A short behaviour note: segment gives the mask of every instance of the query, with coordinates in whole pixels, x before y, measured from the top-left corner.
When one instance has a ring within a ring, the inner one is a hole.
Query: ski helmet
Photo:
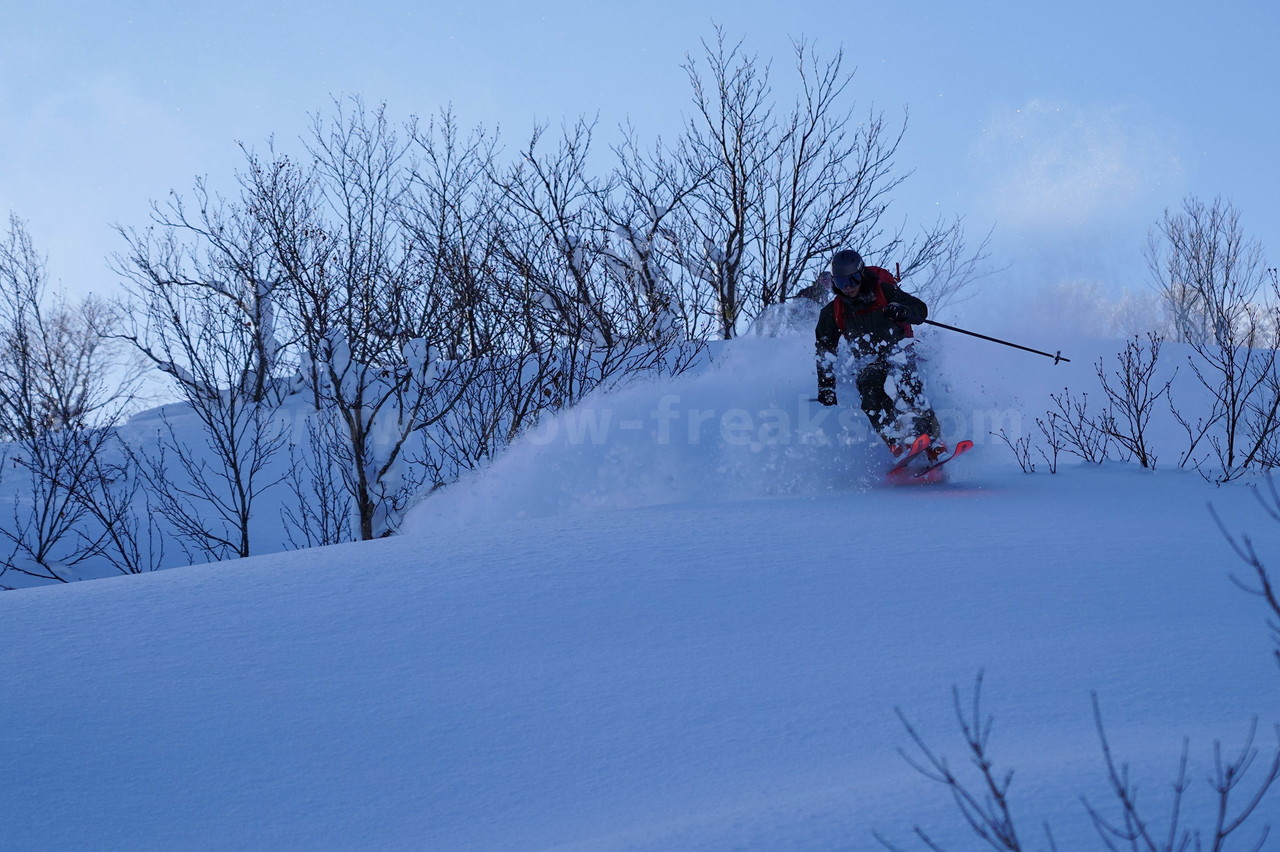
[[[831,263],[832,274],[838,284],[843,286],[845,281],[851,279],[855,282],[860,281],[865,270],[865,264],[859,253],[853,250],[848,249],[837,252],[833,257]]]

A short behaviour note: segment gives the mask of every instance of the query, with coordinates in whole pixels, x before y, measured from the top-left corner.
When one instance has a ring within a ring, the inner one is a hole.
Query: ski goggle
[[[855,276],[846,276],[834,277],[834,282],[836,286],[843,290],[856,290],[861,286],[862,280],[862,274]]]

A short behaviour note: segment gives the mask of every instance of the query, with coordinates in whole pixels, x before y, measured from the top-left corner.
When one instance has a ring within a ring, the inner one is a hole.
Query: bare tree
[[[1137,337],[1127,343],[1123,351],[1119,354],[1116,368],[1111,374],[1107,373],[1101,360],[1094,367],[1109,404],[1097,422],[1099,430],[1133,456],[1143,468],[1154,468],[1157,460],[1149,443],[1149,424],[1156,405],[1170,390],[1172,378],[1159,385],[1154,383],[1163,339],[1158,334],[1148,333],[1146,345]]]
[[[432,286],[447,294],[450,337],[442,344],[449,357],[456,359],[477,358],[501,349],[504,328],[498,303],[508,298],[496,285],[495,268],[502,264],[501,195],[492,178],[495,168],[496,138],[480,127],[463,136],[453,113],[447,109],[423,126],[409,128],[417,157],[412,179],[412,192],[405,196],[409,214],[404,223],[413,233],[433,274]]]
[[[1107,414],[1092,414],[1089,409],[1087,392],[1076,397],[1065,387],[1062,393],[1049,395],[1055,407],[1047,413],[1045,420],[1037,422],[1053,450],[1055,458],[1059,450],[1065,450],[1088,463],[1101,464],[1107,457],[1107,450],[1111,439],[1099,424]]]
[[[1208,782],[1214,794],[1214,818],[1210,826],[1200,829],[1187,829],[1181,824],[1183,796],[1190,785],[1187,775],[1189,740],[1184,739],[1176,778],[1173,784],[1174,794],[1167,823],[1156,825],[1139,805],[1137,785],[1132,781],[1129,765],[1116,763],[1104,726],[1098,699],[1095,693],[1092,697],[1095,724],[1101,744],[1113,801],[1120,813],[1119,817],[1109,817],[1099,808],[1085,800],[1085,806],[1100,838],[1111,852],[1119,852],[1123,849],[1144,849],[1156,852],[1176,852],[1192,848],[1222,852],[1228,838],[1244,826],[1280,775],[1280,747],[1263,767],[1261,777],[1242,805],[1236,796],[1257,759],[1258,752],[1254,745],[1257,723],[1254,719],[1238,756],[1224,760],[1221,742],[1214,742],[1214,772]],[[1262,850],[1270,833],[1270,825],[1263,825],[1253,849]]]
[[[744,279],[749,265],[748,246],[765,200],[764,194],[771,163],[779,157],[783,142],[773,112],[768,65],[762,66],[757,57],[743,56],[740,44],[729,45],[724,30],[717,27],[714,43],[703,42],[705,73],[695,59],[689,58],[684,66],[692,87],[695,115],[689,120],[683,143],[685,153],[694,160],[692,171],[708,173],[708,179],[693,195],[681,237],[682,262],[715,296],[719,335],[727,339],[735,336],[741,314],[749,308],[748,284]]]
[[[343,428],[331,411],[312,412],[306,422],[306,442],[300,447],[290,443],[287,481],[293,500],[282,508],[281,515],[289,545],[296,549],[336,544],[355,540],[351,494],[343,479],[332,449],[341,447],[344,439]]]
[[[8,517],[0,521],[0,541],[4,542],[0,555],[0,578],[10,572],[37,579],[67,582],[74,568],[92,554],[80,545],[78,531],[88,512],[76,496],[76,486],[90,475],[87,461],[102,448],[97,439],[102,430],[83,434],[78,430],[47,431],[43,430],[20,440],[6,449],[0,462],[25,473],[26,497],[14,503]]]
[[[533,412],[570,406],[594,389],[643,371],[678,373],[689,365],[700,348],[688,345],[683,331],[660,302],[637,299],[636,278],[651,274],[652,296],[661,299],[653,254],[637,258],[619,251],[603,199],[613,191],[615,181],[596,182],[587,171],[592,129],[587,122],[579,122],[564,133],[558,145],[546,152],[541,145],[543,130],[536,129],[518,164],[496,179],[507,203],[505,258],[508,267],[502,272],[507,292],[514,294],[509,324],[517,330],[509,349],[533,357],[520,363],[521,384],[528,389],[517,397],[531,401]],[[622,238],[640,248],[638,236],[632,232]]]
[[[1180,212],[1166,211],[1159,225],[1150,232],[1144,253],[1155,290],[1161,295],[1178,341],[1200,345],[1254,345],[1254,335],[1258,330],[1252,308],[1263,282],[1262,245],[1244,234],[1239,211],[1229,202],[1217,197],[1210,204],[1188,195]]]
[[[12,475],[25,479],[9,518],[0,522],[0,539],[7,543],[7,552],[0,554],[0,576],[9,571],[44,580],[65,581],[72,569],[96,555],[98,544],[123,520],[129,508],[95,499],[107,485],[107,458],[114,441],[111,428],[131,406],[136,392],[136,375],[120,351],[105,338],[118,322],[115,313],[90,295],[76,304],[48,292],[44,259],[35,249],[23,221],[11,215],[7,234],[0,246],[0,435],[9,442],[5,452]]]
[[[421,178],[410,149],[423,140],[411,121],[402,137],[388,119],[384,105],[370,111],[359,98],[335,102],[332,116],[315,115],[307,147],[312,161],[305,167],[282,161],[264,172],[273,178],[255,185],[254,209],[261,213],[287,286],[289,319],[300,347],[301,376],[318,408],[332,411],[343,425],[343,442],[333,448],[351,494],[356,527],[362,540],[390,534],[424,473],[412,450],[423,441],[420,432],[445,415],[462,391],[466,362],[448,356],[459,339],[450,314],[454,294],[437,275],[443,245],[427,239],[452,223],[413,219],[438,210],[438,203],[413,200],[415,181]]]
[[[1085,799],[1084,806],[1101,841],[1110,852],[1141,849],[1150,852],[1182,852],[1189,849],[1223,851],[1226,841],[1246,826],[1280,775],[1280,743],[1261,766],[1261,772],[1249,775],[1258,765],[1259,752],[1254,746],[1257,724],[1255,719],[1238,754],[1225,759],[1220,742],[1214,742],[1214,771],[1207,783],[1213,794],[1212,817],[1200,828],[1187,828],[1184,823],[1183,795],[1189,787],[1188,770],[1189,742],[1183,742],[1169,816],[1159,821],[1139,802],[1129,765],[1117,761],[1106,733],[1097,694],[1091,696],[1095,723],[1110,787],[1110,804],[1106,809]],[[954,711],[969,759],[977,773],[967,779],[927,743],[901,710],[897,713],[922,760],[903,752],[904,759],[924,777],[947,788],[966,827],[989,848],[1011,852],[1033,849],[1014,817],[1010,793],[1014,770],[997,771],[989,742],[994,718],[981,712],[980,700],[983,677],[980,672],[974,686],[971,710],[966,714],[958,688],[952,689]],[[927,849],[940,852],[945,848],[918,825],[912,833]],[[1270,825],[1262,825],[1252,849],[1261,851],[1270,833]],[[1050,825],[1042,825],[1049,850],[1058,848]],[[874,836],[887,849],[902,851],[877,831]],[[1248,776],[1253,789],[1243,787]]]
[[[112,422],[135,400],[138,370],[109,338],[120,320],[114,308],[91,294],[74,303],[61,293],[50,293],[45,270],[45,259],[35,249],[24,222],[11,214],[7,235],[0,251],[0,435],[11,437],[43,430]]]
[[[1174,408],[1174,414],[1188,434],[1188,446],[1180,462],[1202,469],[1208,455],[1199,449],[1206,444],[1211,450],[1218,480],[1232,479],[1266,459],[1280,425],[1280,385],[1276,373],[1280,328],[1274,307],[1267,307],[1259,300],[1268,277],[1260,243],[1245,236],[1237,209],[1219,198],[1209,204],[1188,196],[1180,213],[1166,212],[1160,225],[1150,233],[1145,255],[1153,282],[1163,299],[1178,340],[1189,343],[1194,351],[1189,368],[1213,399],[1209,410],[1194,419]],[[1274,302],[1278,290],[1273,276],[1270,296]]]
[[[1035,422],[1038,429],[1044,439],[1044,446],[1036,448],[1047,465],[1050,474],[1057,474],[1059,463],[1062,452],[1067,446],[1066,436],[1067,432],[1063,425],[1064,416],[1060,411],[1048,410],[1044,418],[1037,418]],[[1016,452],[1018,448],[1014,444],[1009,444]],[[1023,467],[1024,472],[1028,472],[1025,463]]]
[[[868,248],[881,240],[880,223],[892,192],[907,176],[895,173],[894,157],[906,129],[906,119],[896,131],[889,128],[881,113],[870,112],[861,123],[854,123],[853,107],[841,108],[841,102],[854,78],[843,70],[843,49],[829,59],[821,59],[808,41],[794,43],[794,60],[801,93],[779,127],[779,154],[769,162],[762,209],[753,212],[759,219],[755,234],[760,262],[758,292],[763,306],[784,301],[800,287],[807,269],[815,258],[825,262],[833,251],[854,240]]]
[[[690,173],[708,175],[690,195],[678,228],[682,262],[715,296],[720,336],[735,337],[740,318],[753,316],[766,306],[785,301],[805,285],[816,260],[822,263],[840,247],[856,247],[865,257],[902,270],[903,278],[922,271],[925,288],[945,298],[975,278],[986,242],[972,255],[965,251],[961,222],[939,222],[910,241],[884,226],[891,196],[908,174],[898,171],[895,158],[906,128],[906,118],[895,128],[874,110],[858,122],[853,104],[845,104],[854,74],[844,71],[842,50],[829,59],[820,59],[809,42],[794,43],[799,93],[789,112],[774,104],[770,66],[730,41],[719,27],[712,42],[704,41],[701,59],[689,58],[684,66],[693,90],[694,110],[679,149],[691,160]]]
[[[1023,472],[1029,474],[1035,472],[1036,468],[1031,456],[1032,444],[1032,436],[1024,434],[1015,436],[1002,428],[999,432],[989,433],[994,437],[998,438],[1010,449]],[[1061,442],[1055,438],[1051,453],[1047,458],[1056,471],[1057,458],[1062,448]],[[1042,434],[1045,434],[1045,427],[1041,427]],[[1054,434],[1051,429],[1048,434]]]
[[[1191,372],[1210,395],[1211,402],[1207,410],[1193,419],[1171,403],[1173,413],[1188,435],[1188,447],[1180,462],[1202,469],[1205,455],[1196,453],[1201,444],[1209,444],[1215,462],[1212,477],[1220,481],[1232,480],[1267,459],[1280,424],[1280,381],[1277,377],[1278,339],[1262,345],[1256,340],[1262,309],[1251,309],[1249,322],[1238,331],[1254,339],[1247,344],[1235,338],[1237,330],[1229,330],[1223,342],[1192,343],[1193,354],[1188,360]]]
[[[231,313],[248,331],[250,360],[236,380],[235,388],[254,402],[264,401],[271,392],[282,344],[277,338],[277,303],[281,277],[268,235],[251,206],[242,201],[230,202],[210,192],[203,178],[196,178],[192,205],[174,192],[166,204],[152,203],[152,226],[145,231],[117,228],[130,246],[128,257],[117,264],[118,270],[132,281],[144,280],[149,288],[168,288],[174,292],[173,300],[183,300],[182,291],[189,291],[191,300],[207,300],[212,309]],[[262,178],[252,173],[238,177],[245,187]],[[251,171],[261,165],[250,156]],[[168,373],[164,364],[155,364]]]
[[[123,575],[154,571],[164,567],[166,551],[164,535],[157,517],[156,508],[136,452],[114,433],[104,452],[96,452],[88,462],[88,474],[73,493],[92,521],[78,525],[77,532],[87,555],[99,558]]]
[[[1107,774],[1109,793],[1106,806],[1084,798],[1084,806],[1098,836],[1107,851],[1144,850],[1151,852],[1184,852],[1191,849],[1223,851],[1231,841],[1251,831],[1247,849],[1263,850],[1271,834],[1270,824],[1256,825],[1262,804],[1280,780],[1280,726],[1276,726],[1277,745],[1264,753],[1257,745],[1258,723],[1254,718],[1239,750],[1229,754],[1217,740],[1212,749],[1212,772],[1206,780],[1212,798],[1202,812],[1208,818],[1198,827],[1189,827],[1183,799],[1191,786],[1189,771],[1190,743],[1183,739],[1167,817],[1153,815],[1149,804],[1140,804],[1131,766],[1117,759],[1104,725],[1098,694],[1091,693],[1092,712]],[[966,826],[989,847],[1002,850],[1029,849],[1015,822],[1010,794],[1013,771],[997,772],[989,741],[994,718],[981,714],[980,703],[983,675],[979,672],[974,686],[971,711],[966,714],[958,688],[952,687],[953,706],[968,756],[977,773],[967,778],[951,767],[946,757],[931,747],[899,708],[898,715],[922,759],[903,752],[903,756],[924,777],[947,788]],[[1214,508],[1209,507],[1216,524],[1236,554],[1251,570],[1245,578],[1230,574],[1231,581],[1248,594],[1264,601],[1275,660],[1280,663],[1280,590],[1248,535],[1233,535]],[[1255,492],[1265,512],[1280,523],[1280,491],[1268,475],[1265,488]],[[917,825],[913,835],[928,849],[938,852],[945,848]],[[886,849],[902,850],[877,831],[874,836]],[[1050,827],[1044,826],[1049,849],[1057,849]]]
[[[660,338],[665,333],[668,317],[676,320],[684,339],[705,339],[720,326],[715,321],[715,299],[681,261],[681,245],[678,233],[681,210],[709,177],[707,172],[697,172],[691,158],[667,150],[661,140],[649,150],[642,150],[632,128],[627,127],[623,142],[613,148],[616,159],[613,192],[600,194],[601,209],[611,236],[601,244],[605,260],[620,277],[623,291],[629,295],[635,324]]]
[[[898,249],[907,260],[901,267],[901,278],[909,280],[912,293],[927,302],[932,312],[963,299],[974,283],[993,271],[988,265],[990,241],[993,231],[988,231],[975,246],[970,243],[965,231],[963,219],[958,217],[948,222],[940,219],[928,228],[921,229],[916,239],[903,243]]]
[[[537,315],[525,327],[528,351],[543,349],[545,341],[536,338],[542,329],[558,329],[561,339],[597,339],[606,350],[613,347],[625,332],[611,303],[617,294],[607,291],[599,271],[600,255],[594,244],[604,228],[596,198],[609,191],[587,171],[594,127],[581,119],[566,130],[550,151],[542,143],[546,128],[535,128],[516,165],[503,174],[495,177],[509,213],[507,259],[519,273]]]
[[[983,675],[979,673],[974,686],[971,711],[966,715],[959,689],[953,686],[952,697],[954,712],[970,759],[977,770],[977,781],[964,781],[951,767],[948,761],[932,749],[899,707],[895,711],[923,759],[918,759],[900,749],[902,756],[918,773],[948,789],[967,826],[991,849],[1020,852],[1024,847],[1019,837],[1009,794],[1013,778],[1013,771],[998,772],[989,748],[993,719],[981,712],[981,690]],[[930,850],[943,849],[919,825],[912,831]],[[902,851],[876,831],[875,838],[888,849]],[[1050,849],[1057,849],[1049,833]]]
[[[162,233],[122,231],[130,251],[115,264],[129,282],[128,324],[117,336],[133,344],[157,369],[171,378],[186,404],[185,412],[163,413],[156,448],[138,454],[158,511],[170,525],[190,559],[214,560],[254,553],[251,522],[257,498],[280,481],[268,468],[286,444],[281,426],[274,417],[281,396],[271,373],[274,355],[264,356],[265,326],[251,321],[228,294],[261,292],[253,280],[239,279],[241,268],[221,260],[235,253],[238,239],[256,245],[260,237],[255,225],[238,215],[232,218],[244,225],[239,237],[225,229],[217,234],[218,245],[185,224],[162,221]],[[194,244],[182,241],[194,232]]]
[[[1232,573],[1229,578],[1238,587],[1247,593],[1261,599],[1268,610],[1269,618],[1267,625],[1273,640],[1275,660],[1280,664],[1280,582],[1274,577],[1261,558],[1248,535],[1235,536],[1231,533],[1215,509],[1209,508],[1218,527],[1236,554],[1251,570],[1252,576],[1244,580]],[[1276,522],[1280,522],[1280,493],[1272,476],[1268,474],[1265,478],[1265,488],[1258,488],[1254,493],[1266,513]]]

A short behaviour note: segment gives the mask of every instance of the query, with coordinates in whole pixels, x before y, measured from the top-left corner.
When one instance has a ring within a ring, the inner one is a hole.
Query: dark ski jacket
[[[881,267],[867,267],[863,287],[857,300],[833,289],[836,297],[821,310],[815,331],[819,388],[834,388],[836,384],[834,360],[842,336],[846,339],[854,355],[860,357],[884,355],[899,341],[912,336],[911,325],[924,322],[928,315],[927,306],[922,300],[903,291],[891,273]],[[903,322],[891,321],[883,312],[890,303],[902,304],[908,312]]]

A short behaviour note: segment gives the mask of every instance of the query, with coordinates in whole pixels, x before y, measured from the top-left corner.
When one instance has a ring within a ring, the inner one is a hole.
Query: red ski
[[[972,449],[975,444],[970,440],[963,440],[957,443],[950,454],[932,461],[929,465],[914,474],[917,479],[934,475],[940,475],[940,468]]]
[[[927,451],[932,443],[929,434],[920,434],[914,441],[907,451],[890,469],[888,473],[891,478],[908,470],[918,468],[928,460]]]
[[[886,476],[886,481],[891,484],[929,484],[945,481],[944,465],[972,449],[974,443],[970,440],[964,440],[957,443],[951,453],[934,458],[930,454],[931,442],[928,434],[917,437],[906,455],[895,463]]]

